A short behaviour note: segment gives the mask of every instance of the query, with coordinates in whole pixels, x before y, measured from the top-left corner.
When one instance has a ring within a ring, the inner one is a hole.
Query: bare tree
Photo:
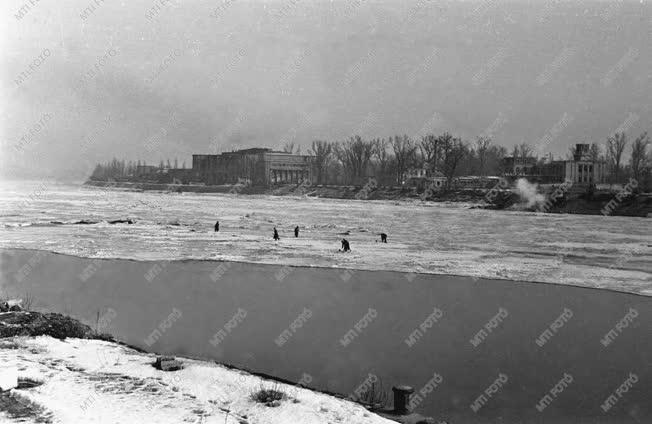
[[[633,177],[637,182],[641,181],[642,172],[650,165],[647,162],[646,150],[650,140],[646,131],[634,140],[631,150],[632,150],[630,162]]]
[[[455,138],[447,132],[444,135],[440,136],[442,143],[442,154],[443,172],[447,179],[447,187],[450,187],[456,171],[461,161],[468,153],[468,147],[459,138]]]
[[[487,151],[491,143],[491,138],[484,136],[480,136],[476,138],[475,144],[479,163],[479,172],[481,176],[485,176],[485,171],[487,156]]]
[[[513,159],[514,164],[517,164],[519,161],[520,156],[520,152],[519,145],[515,145],[512,150],[511,156]]]
[[[503,171],[504,164],[503,159],[507,156],[508,150],[503,146],[498,146],[492,145],[489,149],[487,155],[487,167],[490,175],[497,175]]]
[[[620,181],[619,180],[620,172],[620,166],[622,157],[626,144],[626,136],[624,132],[616,133],[612,136],[607,139],[607,151],[609,160],[616,182]]]
[[[575,158],[576,150],[576,146],[572,145],[567,147],[569,148],[568,149],[566,155],[566,159],[569,160],[574,160]]]
[[[388,142],[384,139],[379,138],[371,141],[374,143],[373,156],[377,162],[377,173],[380,180],[383,184],[387,183],[390,165],[392,159],[391,154],[388,150]]]
[[[599,145],[595,143],[592,143],[589,148],[589,155],[592,161],[596,162],[600,160],[602,153]]]
[[[293,142],[286,142],[283,147],[283,152],[288,153],[293,153],[295,149],[295,143]]]
[[[347,173],[349,178],[349,182],[359,182],[363,177],[371,159],[373,151],[374,143],[370,141],[365,141],[359,136],[355,136],[344,142],[335,144],[333,150],[335,155],[341,163]]]
[[[432,134],[428,134],[423,136],[419,144],[419,148],[423,159],[426,166],[433,172],[437,170],[438,163],[440,150],[439,138]]]
[[[317,183],[322,185],[326,177],[328,164],[331,158],[333,150],[332,144],[326,141],[316,140],[312,142],[311,148],[309,151],[314,157],[314,166],[317,172]]]
[[[396,180],[397,184],[401,184],[406,171],[414,159],[417,146],[413,142],[407,135],[401,136],[396,136],[392,139],[390,137],[390,142],[393,149],[396,161]]]
[[[532,153],[533,151],[531,147],[526,143],[521,143],[519,146],[519,153],[522,163],[527,163],[528,158],[532,157]]]

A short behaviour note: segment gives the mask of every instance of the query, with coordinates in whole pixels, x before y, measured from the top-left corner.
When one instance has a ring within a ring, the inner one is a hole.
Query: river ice
[[[373,201],[326,199],[292,196],[142,192],[39,182],[5,182],[0,184],[0,247],[41,249],[87,257],[109,257],[142,260],[207,259],[279,264],[447,274],[576,285],[616,290],[652,296],[652,227],[649,220],[642,218],[552,214],[474,209],[463,203],[426,203],[418,201]],[[352,253],[339,252],[342,237],[350,240]],[[132,219],[134,224],[109,224],[109,220]],[[273,226],[279,230],[281,241],[272,240]],[[388,244],[379,243],[381,231],[388,234]],[[220,231],[216,234],[212,228],[216,220],[220,220]],[[299,225],[300,237],[294,238],[293,229]]]

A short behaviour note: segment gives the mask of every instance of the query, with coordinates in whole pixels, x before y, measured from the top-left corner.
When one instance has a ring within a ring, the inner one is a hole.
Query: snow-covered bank
[[[255,423],[393,423],[352,402],[299,387],[264,380],[260,377],[204,361],[182,359],[184,369],[173,372],[160,371],[151,366],[156,357],[115,343],[97,340],[73,339],[59,340],[48,336],[4,338],[0,340],[0,365],[17,369],[19,378],[44,383],[28,389],[13,389],[10,396],[15,400],[34,409],[34,415],[27,422],[40,420],[57,423],[97,423],[101,422],[122,423],[230,423],[234,424]],[[258,403],[251,399],[251,394],[262,388],[270,388],[275,386],[287,396],[278,406],[273,407]],[[18,422],[19,418],[13,417],[5,411],[0,411],[0,421]]]

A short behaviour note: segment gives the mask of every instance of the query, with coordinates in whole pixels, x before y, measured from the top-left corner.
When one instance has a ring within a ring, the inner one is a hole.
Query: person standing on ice
[[[381,243],[387,243],[387,234],[385,233],[380,233],[381,241]]]
[[[280,238],[277,230],[274,226],[274,230],[273,239],[277,241],[281,239]]]
[[[217,232],[219,231],[219,221],[216,221],[214,228],[214,231]]]
[[[296,226],[294,230],[295,238],[298,238],[299,234],[299,226]]]
[[[347,240],[343,238],[341,242],[342,244],[342,251],[344,252],[351,251],[350,246],[348,240]]]

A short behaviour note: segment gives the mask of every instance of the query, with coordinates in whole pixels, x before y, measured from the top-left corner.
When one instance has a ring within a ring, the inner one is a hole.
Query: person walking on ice
[[[277,230],[274,226],[274,230],[273,239],[276,241],[280,240],[280,238]]]
[[[294,230],[295,238],[298,238],[299,234],[299,226],[296,226]]]

